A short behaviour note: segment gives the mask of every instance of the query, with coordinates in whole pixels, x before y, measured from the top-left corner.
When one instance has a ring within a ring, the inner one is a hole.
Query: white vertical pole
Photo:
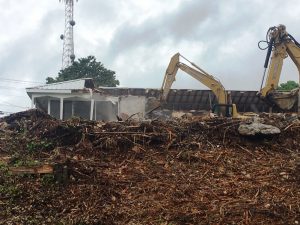
[[[60,98],[60,119],[63,120],[63,98]]]
[[[97,102],[95,102],[94,107],[94,119],[97,120],[97,113],[96,115],[97,111]]]
[[[31,106],[32,109],[35,108],[35,99],[34,95],[32,95]]]
[[[298,110],[298,115],[300,115],[300,90],[298,93],[298,109],[297,112]]]
[[[49,97],[48,98],[48,107],[47,112],[50,116],[51,112],[51,101]]]
[[[121,113],[121,108],[120,104],[121,106],[122,97],[119,97],[118,100],[117,105],[118,103],[117,110],[117,115],[119,116]]]
[[[74,115],[74,101],[72,99],[72,118]]]
[[[90,111],[91,109],[90,114],[90,120],[93,120],[93,116],[94,106],[94,99],[91,99],[91,106]]]

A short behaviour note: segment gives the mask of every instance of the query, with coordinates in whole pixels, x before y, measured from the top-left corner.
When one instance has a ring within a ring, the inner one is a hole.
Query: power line
[[[11,104],[6,104],[0,103],[0,105],[4,106],[13,107],[24,109],[29,109],[29,107],[19,106]]]
[[[16,89],[3,86],[0,86],[0,91],[1,95],[3,95],[8,94],[6,95],[14,94],[19,93],[17,94],[21,93],[24,94],[22,93],[26,93],[26,88],[21,87],[17,87]],[[1,88],[2,87],[4,88]]]
[[[6,78],[4,76],[0,76],[0,80],[16,81],[19,81],[31,83],[35,83],[44,84],[44,82],[35,81],[29,80],[16,79]]]
[[[6,101],[2,101],[1,100],[0,105],[9,106],[21,108],[26,109],[30,108],[28,107],[21,106],[13,104],[12,104]]]
[[[0,81],[3,82],[10,82],[21,83],[25,83],[40,84],[45,84],[42,82],[31,81],[25,80],[14,79],[4,78],[0,77]]]
[[[27,88],[25,87],[19,87],[5,86],[0,86],[0,88],[7,89],[20,89],[24,90]]]
[[[0,96],[9,97],[29,97],[25,95],[13,95],[1,94],[0,92]]]
[[[11,112],[0,110],[0,115],[10,114],[15,113],[17,112]]]

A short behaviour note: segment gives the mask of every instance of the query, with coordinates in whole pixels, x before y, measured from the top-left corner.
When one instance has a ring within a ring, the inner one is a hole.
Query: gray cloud
[[[16,37],[4,47],[5,54],[1,54],[0,59],[0,85],[8,88],[2,88],[0,95],[5,102],[9,102],[13,106],[0,105],[4,111],[18,111],[24,109],[16,106],[29,107],[30,105],[30,101],[25,91],[25,87],[38,85],[34,83],[9,82],[1,80],[1,78],[7,78],[17,80],[24,80],[36,82],[45,82],[45,77],[53,74],[55,75],[60,67],[61,63],[58,57],[61,51],[61,50],[57,44],[61,44],[59,37],[59,33],[56,31],[58,22],[57,19],[60,12],[58,11],[50,11],[38,24],[36,28],[28,31],[26,34]],[[7,87],[15,87],[10,89]]]
[[[98,24],[99,27],[101,27],[101,24],[111,22],[117,19],[118,15],[118,3],[115,1],[77,1],[79,2],[75,4],[74,13],[75,18],[77,18],[79,23],[82,23],[86,25],[89,24]]]
[[[61,51],[61,49],[57,48],[57,44],[61,44],[59,38],[59,33],[54,31],[57,29],[57,18],[60,13],[56,11],[49,13],[39,24],[39,26],[25,35],[18,38],[9,44],[6,48],[7,49],[6,54],[0,56],[0,63],[1,73],[14,78],[20,78],[20,79],[26,75],[36,80],[41,81],[46,80],[40,74],[47,74],[55,64],[56,66],[60,60],[58,59],[54,60]],[[58,40],[54,42],[53,40]]]
[[[75,52],[78,57],[84,57],[93,54],[110,69],[115,70],[122,86],[139,87],[160,87],[165,70],[172,54],[178,51],[210,73],[219,78],[227,89],[257,90],[261,81],[263,69],[263,61],[266,53],[257,49],[257,42],[265,37],[265,33],[269,27],[281,23],[286,24],[288,29],[294,37],[300,41],[299,20],[300,6],[296,0],[283,3],[279,0],[275,0],[270,4],[266,5],[265,1],[259,0],[248,1],[244,0],[213,1],[179,0],[178,6],[171,9],[164,4],[154,0],[152,5],[148,2],[146,8],[139,8],[142,3],[134,0],[90,1],[79,0],[75,5]],[[64,9],[63,4],[55,3],[51,0],[18,2],[0,0],[0,47],[1,51],[0,60],[0,76],[13,79],[28,80],[43,82],[47,76],[56,76],[61,66],[62,43],[59,38],[64,28]],[[29,104],[29,99],[26,95],[22,85],[13,83],[16,87],[15,91],[0,89],[0,96],[17,105]],[[204,88],[185,74],[179,72],[178,81],[174,84],[174,88]],[[294,65],[290,62],[285,62],[282,79],[298,79],[298,75]],[[155,12],[150,15],[144,17],[143,12]],[[0,86],[7,84],[0,81]]]
[[[193,39],[197,38],[198,34],[197,30],[201,24],[205,23],[206,20],[209,19],[209,15],[216,13],[218,10],[217,4],[212,2],[190,1],[181,5],[174,12],[163,14],[156,18],[150,18],[141,24],[137,25],[127,22],[119,26],[110,45],[107,55],[109,58],[113,58],[116,54],[121,54],[127,50],[141,46],[151,47],[153,45],[157,45],[166,38],[171,38],[174,42],[184,39]]]

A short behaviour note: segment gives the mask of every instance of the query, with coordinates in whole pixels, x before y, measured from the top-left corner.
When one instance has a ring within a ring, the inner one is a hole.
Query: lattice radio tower
[[[65,4],[65,28],[64,32],[65,33],[60,36],[61,40],[63,40],[63,46],[62,65],[62,69],[64,69],[68,67],[73,63],[75,58],[74,49],[73,29],[75,22],[73,18],[74,6],[74,0],[59,0],[60,2],[64,2]]]

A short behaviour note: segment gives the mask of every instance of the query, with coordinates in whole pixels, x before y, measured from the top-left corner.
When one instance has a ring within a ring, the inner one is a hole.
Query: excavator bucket
[[[299,88],[296,88],[289,92],[275,91],[273,91],[270,95],[268,99],[273,103],[283,110],[288,110],[292,109],[296,102],[298,98]]]

